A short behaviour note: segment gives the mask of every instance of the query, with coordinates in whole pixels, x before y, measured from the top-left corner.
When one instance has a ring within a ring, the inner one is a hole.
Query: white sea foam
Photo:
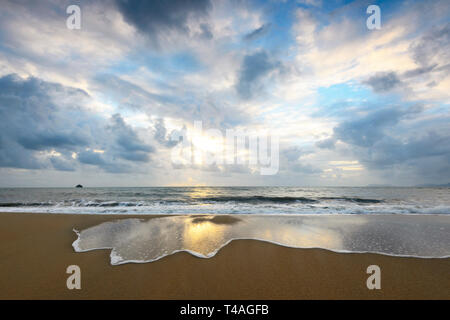
[[[191,187],[183,188],[172,187],[168,188],[58,188],[0,189],[0,212],[25,212],[48,213],[87,214],[253,214],[450,214],[450,188],[348,188],[332,187],[310,188],[288,187]]]
[[[180,251],[185,251],[198,257],[210,258],[231,241],[239,239],[251,239],[269,242],[284,246],[299,248],[321,248],[339,252],[368,252],[400,256],[409,256],[427,258],[440,258],[450,256],[450,216],[444,215],[310,215],[221,215],[185,215],[142,219],[125,219],[108,222],[77,232],[78,238],[73,244],[75,251],[80,252],[101,249],[111,249],[111,264],[116,265],[132,262],[136,263],[151,262]]]
[[[188,204],[170,205],[165,204],[143,205],[132,206],[128,205],[111,207],[101,206],[64,206],[60,205],[48,206],[45,205],[29,207],[25,206],[9,207],[0,207],[0,212],[19,212],[42,213],[73,214],[115,214],[119,215],[128,214],[132,215],[141,214],[159,214],[163,215],[196,214],[276,214],[340,214],[366,214],[364,215],[376,214],[450,214],[450,207],[445,205],[427,206],[405,205],[329,205],[325,206],[317,205],[302,206],[284,205],[268,205],[264,206],[260,205],[238,204],[227,203],[223,204],[210,204],[192,205]]]

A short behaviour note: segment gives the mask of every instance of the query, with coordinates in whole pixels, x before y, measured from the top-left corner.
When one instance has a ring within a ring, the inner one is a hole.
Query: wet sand
[[[72,229],[83,229],[103,222],[132,216],[57,215],[53,214],[0,213],[0,299],[450,299],[450,258],[438,259],[404,258],[387,256],[376,254],[346,253],[336,253],[320,249],[294,249],[254,240],[235,240],[224,248],[213,258],[203,259],[181,252],[151,263],[110,266],[109,250],[98,250],[75,254],[71,243],[77,238]],[[368,290],[366,286],[366,267],[373,264],[381,267],[381,290]],[[70,265],[78,265],[81,269],[81,290],[68,290],[66,286],[66,268]]]

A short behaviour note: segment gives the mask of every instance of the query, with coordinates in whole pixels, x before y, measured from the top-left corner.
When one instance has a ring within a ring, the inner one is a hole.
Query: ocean
[[[88,188],[0,188],[0,212],[70,213],[75,214],[450,214],[450,188],[446,187],[433,188],[429,187],[414,188],[410,187],[162,187]]]

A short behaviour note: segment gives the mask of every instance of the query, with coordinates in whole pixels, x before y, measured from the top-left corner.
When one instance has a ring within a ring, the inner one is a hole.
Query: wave
[[[371,204],[382,203],[384,200],[349,197],[322,197],[316,198],[298,197],[284,196],[280,197],[274,196],[227,196],[223,197],[210,197],[194,198],[198,201],[225,202],[254,202],[259,203],[263,202],[282,203],[318,203],[322,201],[332,200],[341,201],[354,202],[352,203]]]
[[[16,208],[37,207],[136,207],[144,205],[142,202],[118,202],[114,201],[96,202],[92,201],[76,200],[78,201],[54,202],[18,202],[0,203],[0,207],[9,208],[13,208],[18,207]]]
[[[373,199],[362,198],[350,197],[321,197],[318,199],[325,200],[330,200],[345,201],[357,203],[368,203],[372,204],[385,202],[383,200]]]
[[[140,202],[120,202],[112,201],[108,201],[106,202],[89,202],[84,204],[84,206],[89,207],[127,207],[142,206],[142,203]]]
[[[291,203],[295,202],[306,203],[315,203],[319,201],[311,198],[301,197],[293,197],[285,196],[281,197],[271,196],[226,196],[224,197],[210,197],[194,198],[195,200],[200,201],[223,202],[263,202],[286,203]]]
[[[8,207],[12,208],[17,207],[36,207],[47,206],[51,206],[55,205],[54,203],[46,202],[39,203],[35,202],[14,202],[10,203],[0,203],[0,207],[4,207],[8,208]]]
[[[312,198],[302,197],[280,196],[216,196],[214,197],[202,197],[182,199],[158,199],[142,201],[112,201],[92,200],[76,199],[59,202],[12,202],[0,203],[0,207],[33,207],[54,206],[95,207],[137,207],[145,205],[153,205],[188,204],[205,203],[203,202],[214,203],[225,203],[229,202],[240,203],[272,203],[276,204],[303,203],[309,204],[318,203],[325,201],[341,201],[362,204],[375,204],[382,203],[384,200],[346,197],[326,197]]]
[[[415,201],[408,201],[355,197],[330,196],[304,197],[282,196],[215,196],[191,197],[187,196],[170,198],[166,195],[156,199],[141,198],[139,199],[116,197],[125,201],[98,198],[84,199],[71,198],[59,201],[50,200],[44,201],[16,201],[0,202],[0,212],[26,212],[49,213],[86,214],[229,214],[330,214],[344,215],[402,214],[450,214],[450,205],[445,202],[432,202],[422,203]]]

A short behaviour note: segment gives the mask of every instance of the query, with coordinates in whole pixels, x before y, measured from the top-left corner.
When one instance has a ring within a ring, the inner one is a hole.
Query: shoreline
[[[193,256],[186,252],[179,252],[150,263],[130,263],[114,266],[110,265],[110,249],[75,253],[72,244],[78,237],[72,229],[81,230],[106,221],[131,218],[149,219],[166,215],[111,215],[36,213],[0,213],[0,298],[5,299],[450,299],[450,280],[447,276],[450,269],[450,258],[426,258],[402,257],[371,253],[341,253],[323,249],[299,249],[256,240],[234,240],[221,249],[214,257],[205,259]],[[381,290],[368,290],[366,286],[367,275],[366,267],[373,264],[379,265],[382,271]],[[82,290],[68,290],[66,286],[66,267],[74,264],[80,266]]]

